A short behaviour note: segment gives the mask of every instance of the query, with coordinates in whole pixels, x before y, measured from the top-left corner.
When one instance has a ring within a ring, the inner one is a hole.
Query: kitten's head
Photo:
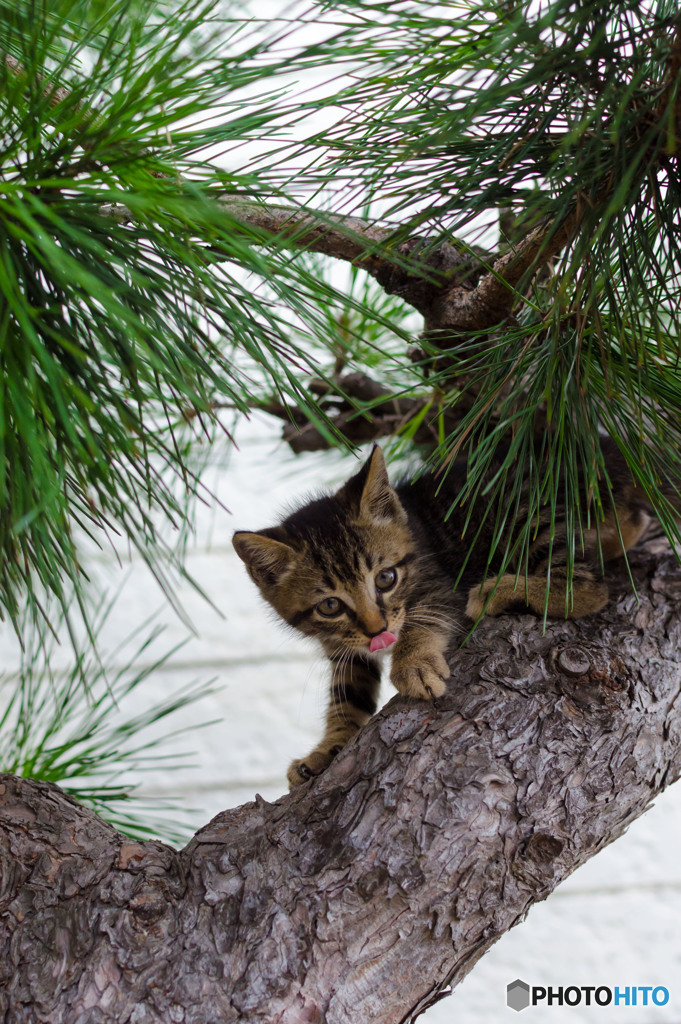
[[[405,601],[410,589],[410,564],[414,557],[414,545],[404,509],[390,485],[382,452],[377,446],[366,463],[336,494],[309,502],[284,520],[279,526],[256,532],[238,531],[232,543],[264,597],[287,623],[303,633],[321,640],[328,654],[339,656],[345,651],[368,652],[372,638],[386,631],[398,636],[405,619]]]

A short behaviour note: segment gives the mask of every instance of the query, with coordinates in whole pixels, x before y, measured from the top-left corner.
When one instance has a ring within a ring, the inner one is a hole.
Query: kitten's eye
[[[316,610],[322,615],[328,617],[333,617],[339,615],[342,611],[344,607],[342,601],[334,597],[328,597],[316,605]]]
[[[376,587],[381,591],[386,591],[392,588],[396,584],[397,578],[397,573],[396,568],[392,567],[379,571],[375,578]]]

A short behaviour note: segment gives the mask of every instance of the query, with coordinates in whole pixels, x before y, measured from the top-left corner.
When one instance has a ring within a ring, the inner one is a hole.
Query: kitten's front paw
[[[295,787],[324,772],[329,766],[334,758],[343,747],[335,746],[327,750],[319,748],[314,750],[304,758],[292,760],[287,773],[287,777],[290,790]]]
[[[429,651],[427,653],[399,659],[395,657],[391,673],[391,682],[402,695],[429,700],[440,696],[446,692],[446,680],[450,674],[450,668],[442,653],[438,651]]]

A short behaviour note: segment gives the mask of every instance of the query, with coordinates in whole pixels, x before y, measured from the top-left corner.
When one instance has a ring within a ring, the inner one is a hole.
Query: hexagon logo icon
[[[507,1006],[518,1012],[528,1007],[530,1003],[530,986],[520,979],[516,979],[515,981],[507,985]]]

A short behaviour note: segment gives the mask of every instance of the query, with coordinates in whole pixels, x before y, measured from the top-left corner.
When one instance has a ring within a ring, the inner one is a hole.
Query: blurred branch
[[[408,427],[411,420],[418,421],[410,435],[416,444],[436,447],[442,430],[451,431],[469,406],[464,399],[454,409],[441,407],[441,397],[437,391],[413,397],[396,394],[363,373],[359,372],[333,378],[335,387],[323,381],[312,381],[310,391],[317,397],[319,406],[328,418],[330,426],[355,446],[396,434]],[[257,408],[287,422],[281,435],[295,453],[328,449],[333,446],[328,430],[324,433],[298,406],[286,406],[275,403],[264,403]]]
[[[39,73],[35,73],[36,80],[42,84],[44,96],[46,97],[51,108],[55,107],[60,103],[69,99],[70,91],[65,87],[61,86],[44,84],[47,77]],[[22,64],[14,57],[5,53],[4,60],[6,65],[12,74],[17,78],[24,78],[28,80],[28,73]],[[82,104],[78,103],[75,108],[82,109]],[[92,111],[93,117],[96,112]]]

